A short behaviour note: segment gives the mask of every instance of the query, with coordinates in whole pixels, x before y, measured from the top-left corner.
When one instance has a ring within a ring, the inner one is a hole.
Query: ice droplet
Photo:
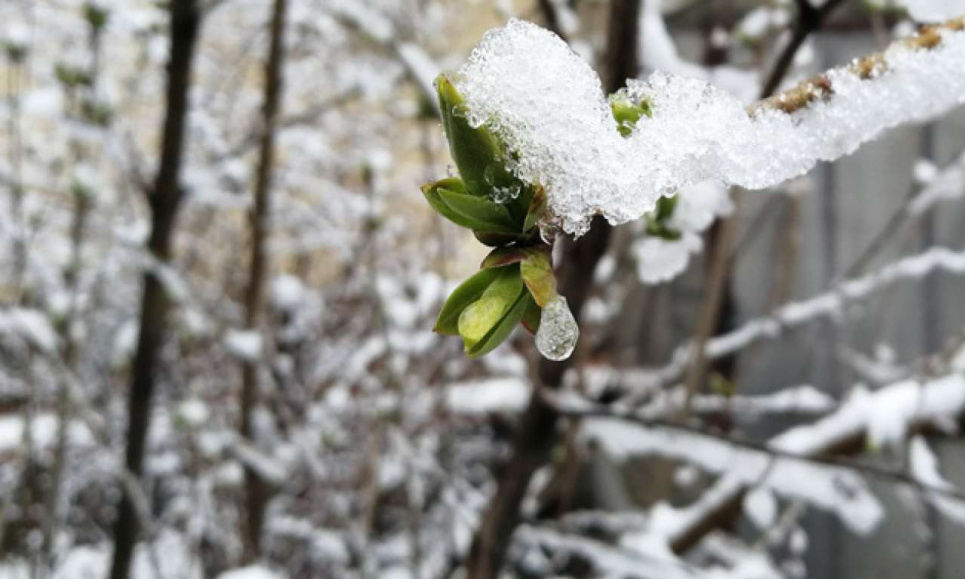
[[[579,329],[575,319],[568,306],[566,299],[561,296],[557,296],[542,309],[541,314],[540,325],[536,335],[536,346],[538,350],[545,358],[556,361],[564,360],[570,357],[576,345],[579,335]]]

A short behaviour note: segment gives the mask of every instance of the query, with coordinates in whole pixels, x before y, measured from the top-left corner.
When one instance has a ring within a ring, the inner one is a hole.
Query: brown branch
[[[163,140],[160,165],[150,200],[152,215],[152,229],[148,244],[149,251],[162,264],[170,261],[176,213],[181,199],[180,176],[186,120],[188,115],[190,78],[195,46],[201,19],[197,0],[173,0],[170,4],[170,19],[171,49],[166,94],[167,106],[163,128]],[[135,477],[141,474],[145,443],[151,416],[150,409],[169,304],[169,299],[157,276],[148,271],[144,276],[138,342],[130,391],[125,465]],[[110,579],[127,579],[138,531],[136,506],[126,495],[121,500],[120,510],[113,531],[115,545]]]
[[[882,466],[870,462],[848,459],[830,454],[805,454],[787,451],[781,448],[726,434],[710,432],[692,424],[675,422],[663,419],[651,419],[588,402],[578,408],[562,403],[553,396],[544,396],[548,403],[561,415],[571,419],[582,420],[592,418],[603,418],[614,419],[634,424],[641,427],[684,433],[720,441],[741,449],[762,453],[778,459],[803,462],[852,470],[894,483],[907,485],[922,493],[933,493],[965,502],[965,494],[956,489],[934,486],[916,479],[906,471]]]
[[[789,90],[768,98],[763,98],[748,109],[752,114],[764,109],[780,110],[788,114],[792,114],[806,107],[813,102],[827,98],[834,93],[834,85],[826,73],[803,82]],[[965,16],[949,20],[944,23],[924,27],[916,34],[900,40],[895,43],[915,51],[931,50],[942,45],[942,31],[965,31]],[[854,75],[863,80],[872,80],[886,71],[887,65],[884,52],[879,52],[864,57],[837,70]]]
[[[269,234],[271,191],[274,162],[274,141],[283,88],[284,37],[287,0],[274,0],[271,25],[269,54],[265,66],[265,85],[259,158],[254,179],[254,199],[250,217],[251,243],[249,261],[249,278],[245,297],[247,331],[258,331],[261,322],[264,303],[265,284],[268,273],[267,243]],[[253,468],[245,467],[246,520],[244,561],[251,563],[258,557],[265,510],[272,488]],[[245,360],[242,369],[243,379],[240,402],[241,435],[254,443],[253,413],[259,403],[258,380],[260,365],[256,360]]]
[[[560,24],[558,10],[553,0],[538,0],[538,4],[544,18],[547,28],[556,34],[565,42],[569,42]]]
[[[497,491],[474,536],[466,566],[469,579],[487,579],[496,577],[502,567],[512,535],[519,523],[520,508],[534,473],[547,462],[551,450],[557,439],[558,413],[538,395],[539,388],[558,389],[562,383],[563,375],[573,365],[571,360],[555,362],[540,358],[537,369],[537,386],[522,417],[513,444],[513,454],[499,481]],[[560,293],[566,296],[577,322],[581,320],[582,308],[592,286],[592,272],[608,247],[611,226],[598,221],[580,241],[563,240],[562,258],[556,273]],[[606,86],[611,93],[623,86],[627,78],[636,76],[640,0],[612,0],[606,58]]]

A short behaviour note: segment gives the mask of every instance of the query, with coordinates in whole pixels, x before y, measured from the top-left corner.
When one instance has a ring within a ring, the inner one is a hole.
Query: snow
[[[0,417],[0,453],[19,451],[23,449],[24,421],[21,415],[5,415]],[[31,421],[31,428],[30,432],[34,446],[40,449],[51,447],[56,443],[58,429],[58,418],[52,413],[42,413],[34,416]],[[89,446],[94,443],[93,435],[84,423],[79,421],[71,421],[68,427],[67,433],[72,446]]]
[[[459,414],[484,414],[494,412],[519,412],[524,409],[530,395],[530,385],[526,382],[517,378],[495,378],[473,382],[456,383],[448,386],[446,392],[446,402],[449,409],[453,412]]]
[[[749,103],[756,99],[759,83],[759,73],[754,70],[745,70],[732,66],[724,65],[707,68],[690,62],[680,56],[661,14],[662,1],[650,0],[644,3],[640,18],[640,59],[645,69],[656,70],[677,75],[708,81],[723,88],[744,103]],[[726,32],[722,40],[719,33],[713,40],[726,42]]]
[[[646,236],[634,241],[629,250],[635,259],[637,275],[641,283],[652,285],[672,280],[684,272],[689,262],[691,255],[699,253],[703,248],[702,238],[692,232],[684,232],[680,240],[668,240],[657,237]]]
[[[256,473],[264,480],[275,485],[282,485],[288,480],[289,470],[286,464],[278,456],[270,456],[256,448],[246,441],[237,438],[232,445],[232,449],[239,461]]]
[[[288,312],[292,311],[299,307],[305,300],[306,289],[299,278],[289,275],[283,275],[275,278],[271,281],[269,295],[270,302],[273,307],[279,311]]]
[[[196,398],[192,398],[181,402],[178,409],[178,416],[188,425],[196,428],[205,424],[209,418],[210,414],[209,408],[203,400]]]
[[[780,450],[797,454],[811,454],[832,446],[836,442],[865,432],[874,446],[895,445],[903,442],[913,423],[940,422],[944,419],[957,417],[965,408],[965,377],[954,374],[925,381],[908,380],[895,383],[871,393],[857,388],[837,411],[814,423],[793,428],[771,440],[771,446]]]
[[[56,351],[59,341],[57,334],[46,315],[39,311],[32,309],[15,307],[0,311],[0,337],[4,334],[11,334],[28,343],[41,352],[52,353]]]
[[[779,335],[783,329],[795,327],[822,317],[832,317],[840,315],[847,303],[867,298],[875,292],[902,279],[919,279],[935,271],[942,271],[957,275],[965,274],[965,251],[959,252],[938,246],[930,248],[919,254],[904,258],[890,264],[871,274],[844,282],[832,290],[802,301],[787,304],[768,316],[749,320],[735,330],[708,340],[707,352],[711,359],[730,354],[761,338]]]
[[[258,331],[254,330],[229,330],[225,335],[224,340],[224,344],[229,353],[238,360],[248,363],[253,363],[261,358],[263,348],[262,337]]]
[[[689,568],[687,564],[668,554],[658,558],[652,554],[635,553],[634,550],[617,548],[586,537],[570,535],[552,530],[527,526],[523,526],[516,531],[521,542],[542,546],[556,552],[569,552],[586,558],[602,576],[611,577],[659,577],[663,579],[684,579],[701,576],[697,571]]]
[[[922,436],[914,436],[909,446],[909,469],[914,480],[933,489],[955,492],[955,486],[944,478],[938,470],[938,460],[929,447]],[[941,493],[925,490],[925,495],[937,510],[950,519],[960,524],[965,524],[965,502]]]
[[[218,575],[216,579],[283,579],[284,576],[268,569],[260,565],[254,565],[225,572]]]
[[[960,0],[869,0],[869,5],[881,8],[892,6],[906,9],[911,17],[918,22],[938,23],[965,14],[965,7]]]
[[[779,7],[761,6],[750,11],[741,19],[736,28],[735,33],[742,38],[755,41],[759,40],[769,31],[785,27],[789,21],[789,15],[788,11]]]
[[[745,514],[754,524],[759,529],[763,530],[768,528],[775,522],[777,515],[777,503],[773,493],[766,489],[756,488],[748,492],[743,502],[743,509]]]
[[[932,208],[937,202],[958,199],[965,195],[965,152],[964,152],[941,171],[936,170],[930,163],[926,166],[916,165],[916,179],[924,185],[921,190],[909,204],[908,211],[913,215],[920,215]]]
[[[565,232],[582,234],[595,214],[603,214],[613,225],[636,219],[652,209],[658,197],[704,181],[755,189],[773,186],[808,171],[820,160],[829,161],[850,153],[889,128],[938,116],[965,100],[965,32],[943,31],[940,44],[929,50],[915,50],[900,42],[889,48],[866,81],[853,68],[845,67],[825,73],[831,92],[787,114],[779,108],[787,103],[779,100],[747,112],[739,100],[704,81],[656,71],[645,81],[630,80],[624,94],[632,101],[649,100],[654,117],[641,119],[630,137],[621,138],[596,73],[557,36],[531,23],[512,19],[505,27],[489,31],[454,79],[466,99],[470,122],[489,126],[519,158],[506,163],[523,181],[542,183],[549,193],[549,208]]]
[[[859,534],[867,534],[875,528],[883,517],[883,508],[862,479],[852,470],[841,467],[824,465],[785,456],[776,456],[763,450],[737,446],[725,440],[685,431],[670,430],[660,427],[651,428],[616,418],[592,418],[584,421],[581,436],[598,444],[614,459],[642,455],[656,455],[690,462],[710,472],[723,474],[744,485],[761,487],[790,498],[802,499],[822,509],[835,513],[848,528]]]

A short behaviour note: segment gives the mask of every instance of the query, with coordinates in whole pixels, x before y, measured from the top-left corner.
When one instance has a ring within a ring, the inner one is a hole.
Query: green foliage
[[[675,210],[677,203],[677,195],[672,196],[665,196],[658,199],[655,209],[646,215],[646,231],[648,235],[668,240],[679,240],[682,233],[678,230],[669,226],[669,221]]]
[[[461,284],[446,301],[436,321],[435,332],[462,337],[467,355],[477,357],[491,351],[508,337],[518,323],[534,334],[539,329],[543,308],[558,298],[557,284],[553,269],[551,245],[542,240],[537,226],[547,217],[548,197],[541,185],[524,183],[510,171],[514,155],[485,125],[473,126],[463,97],[449,78],[443,75],[437,78],[436,85],[443,126],[459,176],[443,179],[424,185],[421,190],[431,207],[452,223],[471,230],[481,243],[494,248],[482,262],[480,271]],[[616,95],[610,102],[621,136],[629,136],[640,119],[652,113],[648,102],[631,103],[624,95]],[[675,198],[665,198],[659,202],[652,221],[654,231],[666,238],[675,234],[665,223],[673,213]]]
[[[92,78],[89,72],[82,68],[62,63],[60,63],[55,66],[55,75],[58,81],[67,89],[73,89],[92,86]]]
[[[615,97],[610,100],[611,111],[614,117],[617,122],[618,130],[623,137],[627,137],[631,135],[638,121],[644,116],[652,118],[652,111],[649,102],[645,101],[638,103],[633,103],[621,97]]]
[[[106,25],[108,20],[109,14],[108,10],[93,3],[87,2],[83,7],[83,15],[93,30],[100,32]]]
[[[471,230],[480,242],[495,248],[484,261],[480,270],[457,288],[446,301],[436,321],[435,330],[441,334],[462,336],[467,356],[476,357],[489,352],[503,342],[520,322],[533,333],[539,325],[540,307],[550,289],[555,292],[549,246],[540,239],[537,226],[546,213],[547,197],[542,187],[525,184],[507,169],[510,158],[497,138],[486,127],[473,127],[469,121],[464,100],[450,80],[444,76],[437,78],[437,89],[443,124],[460,178],[447,178],[423,185],[422,192],[431,207],[452,223]]]

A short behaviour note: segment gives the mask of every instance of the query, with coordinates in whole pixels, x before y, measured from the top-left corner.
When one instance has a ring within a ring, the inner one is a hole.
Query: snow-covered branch
[[[549,193],[549,207],[566,232],[584,233],[593,215],[601,214],[614,224],[635,220],[652,209],[658,197],[707,180],[754,189],[772,186],[810,170],[819,160],[830,161],[850,153],[886,130],[907,123],[924,121],[942,114],[965,100],[965,21],[961,18],[923,29],[919,34],[896,42],[889,49],[834,70],[746,110],[738,100],[703,81],[656,72],[644,81],[630,80],[624,97],[634,102],[647,101],[653,118],[640,118],[628,139],[620,136],[596,73],[556,35],[527,22],[511,21],[506,27],[489,32],[457,75],[457,86],[466,99],[471,123],[490,126],[518,157],[508,163],[523,181],[542,184]]]

